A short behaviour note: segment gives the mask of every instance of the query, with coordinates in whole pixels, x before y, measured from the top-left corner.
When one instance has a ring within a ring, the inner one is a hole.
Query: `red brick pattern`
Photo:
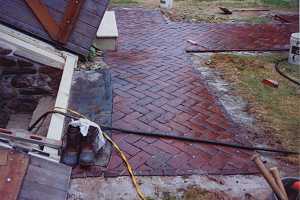
[[[187,45],[186,40],[204,38],[200,46],[216,47],[243,46],[254,47],[264,45],[274,47],[286,45],[289,39],[280,40],[270,36],[275,35],[286,35],[290,33],[284,27],[271,25],[259,26],[262,30],[256,30],[257,27],[249,25],[211,24],[166,23],[160,13],[156,11],[137,9],[116,9],[117,18],[120,35],[118,43],[118,51],[107,53],[104,58],[112,68],[114,97],[113,102],[113,126],[128,129],[148,131],[174,132],[178,134],[199,138],[224,141],[235,143],[247,143],[239,138],[246,132],[227,118],[225,113],[205,84],[191,65],[190,56],[184,52]],[[191,143],[165,139],[113,133],[113,138],[125,153],[134,169],[137,175],[173,175],[213,173],[226,174],[248,173],[255,170],[249,158],[252,152],[217,146]],[[128,175],[120,158],[113,152],[106,175],[109,176]],[[241,44],[243,34],[253,37],[262,37],[259,42],[252,43],[250,39]],[[272,32],[279,27],[283,32],[278,33]]]

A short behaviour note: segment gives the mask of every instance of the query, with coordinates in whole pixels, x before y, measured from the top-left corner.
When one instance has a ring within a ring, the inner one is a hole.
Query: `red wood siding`
[[[96,33],[102,19],[105,11],[108,5],[109,0],[86,0],[83,5],[73,31],[70,36],[66,45],[62,46],[58,46],[61,48],[83,56],[86,56],[93,41],[96,36]],[[24,0],[0,0],[0,23],[11,26],[16,29],[51,43],[57,45],[57,43],[52,40],[34,15],[30,8],[27,5]],[[58,22],[62,20],[68,0],[41,0],[48,8],[50,15]]]

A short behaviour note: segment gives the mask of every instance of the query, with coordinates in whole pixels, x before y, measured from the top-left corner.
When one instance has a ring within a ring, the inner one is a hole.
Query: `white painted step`
[[[95,41],[94,42],[94,46],[102,50],[116,50],[117,46],[118,31],[117,26],[116,20],[115,13],[114,11],[106,11],[99,27],[97,32]]]

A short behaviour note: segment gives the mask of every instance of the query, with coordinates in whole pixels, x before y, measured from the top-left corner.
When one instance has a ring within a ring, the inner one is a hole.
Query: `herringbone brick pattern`
[[[186,39],[193,39],[199,41],[201,46],[211,48],[229,48],[238,46],[245,47],[260,47],[277,48],[288,44],[288,38],[281,39],[278,35],[288,35],[290,30],[283,26],[266,25],[257,27],[249,25],[171,23],[167,24],[159,12],[155,11],[139,9],[116,9],[119,32],[118,51],[106,53],[105,60],[111,67],[113,75],[113,88],[114,92],[113,107],[113,126],[121,128],[146,131],[174,132],[180,135],[185,135],[199,138],[224,141],[229,141],[233,143],[247,143],[240,139],[246,132],[228,119],[225,113],[192,66],[189,56],[184,52],[187,46]],[[188,143],[179,141],[120,134],[115,132],[112,137],[120,146],[127,156],[136,173],[140,175],[174,175],[212,173],[230,174],[247,173],[255,169],[249,158],[252,152],[210,145]],[[107,176],[127,175],[127,172],[120,158],[113,152],[108,168]],[[253,44],[249,38],[243,42],[242,37],[261,38]],[[281,29],[278,34],[273,31]]]

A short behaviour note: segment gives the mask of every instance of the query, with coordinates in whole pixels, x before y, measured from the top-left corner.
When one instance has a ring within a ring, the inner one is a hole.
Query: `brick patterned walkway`
[[[181,135],[185,135],[199,138],[226,141],[234,143],[248,143],[240,138],[247,133],[227,118],[225,113],[192,66],[189,55],[185,53],[186,39],[193,39],[199,41],[201,45],[210,48],[225,48],[237,47],[280,48],[287,45],[291,30],[297,28],[284,25],[249,25],[215,24],[166,23],[159,11],[136,9],[116,9],[119,32],[118,51],[106,53],[105,60],[111,66],[114,95],[113,104],[113,126],[128,129],[151,131],[175,132]],[[201,174],[209,173],[216,174],[236,174],[254,172],[255,168],[250,160],[251,152],[217,146],[198,144],[194,144],[178,141],[113,133],[113,138],[126,154],[137,175],[168,175]],[[126,175],[127,172],[120,158],[113,151],[106,176]],[[256,37],[260,39],[253,42]]]

